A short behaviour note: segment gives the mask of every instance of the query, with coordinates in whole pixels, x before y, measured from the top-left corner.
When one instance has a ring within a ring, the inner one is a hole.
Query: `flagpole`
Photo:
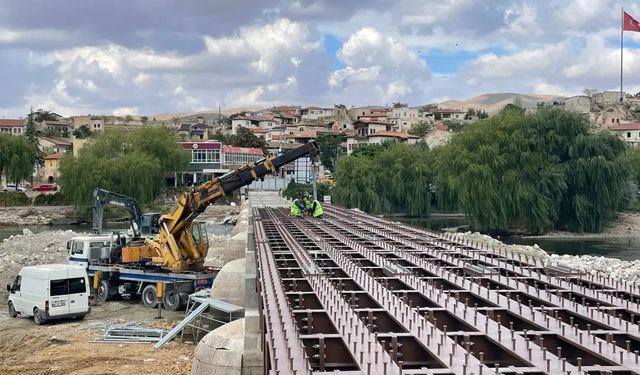
[[[620,44],[621,48],[620,61],[620,101],[622,104],[623,98],[623,42],[624,20],[624,11],[622,6],[621,8],[621,31]]]

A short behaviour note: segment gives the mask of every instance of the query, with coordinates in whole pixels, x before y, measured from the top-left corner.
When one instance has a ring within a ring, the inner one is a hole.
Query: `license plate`
[[[67,301],[61,300],[57,300],[59,301],[52,301],[52,307],[60,307],[65,306],[66,302]]]

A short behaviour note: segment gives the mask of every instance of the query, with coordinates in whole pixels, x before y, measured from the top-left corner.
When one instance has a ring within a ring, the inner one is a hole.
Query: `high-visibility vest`
[[[291,209],[291,214],[295,216],[300,216],[302,212],[301,212],[300,208],[296,205],[296,201],[295,199],[291,202],[290,211]]]
[[[313,202],[314,208],[312,215],[314,217],[318,217],[322,215],[323,215],[323,209],[319,201],[315,200],[317,201]]]
[[[313,207],[313,201],[311,199],[307,198],[303,198],[303,202],[305,207],[307,210],[311,210]]]

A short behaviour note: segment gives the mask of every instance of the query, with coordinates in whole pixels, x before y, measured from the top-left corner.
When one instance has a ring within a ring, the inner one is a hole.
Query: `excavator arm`
[[[159,220],[160,228],[160,236],[153,239],[148,238],[146,242],[153,250],[152,262],[173,269],[196,269],[201,268],[208,251],[208,245],[196,239],[207,235],[201,233],[204,227],[193,225],[193,221],[213,202],[269,174],[275,174],[280,167],[298,159],[307,156],[315,161],[318,151],[318,145],[312,141],[275,158],[268,156],[215,179],[206,182],[183,194],[170,213],[161,216]]]
[[[133,198],[127,196],[102,189],[96,188],[93,193],[93,201],[92,205],[93,213],[93,229],[95,233],[100,234],[102,230],[103,222],[103,213],[105,205],[112,205],[124,208],[128,212],[132,230],[135,238],[140,238],[140,228],[142,217],[142,211],[137,201]]]

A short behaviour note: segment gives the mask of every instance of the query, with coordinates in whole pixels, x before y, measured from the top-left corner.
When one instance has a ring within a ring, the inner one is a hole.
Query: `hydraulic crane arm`
[[[193,221],[209,205],[220,198],[269,174],[275,174],[279,168],[297,159],[307,156],[315,161],[318,151],[318,145],[312,141],[275,158],[268,156],[215,179],[206,182],[181,196],[171,212],[160,217],[160,237],[156,240],[147,238],[147,242],[156,249],[156,254],[161,256],[163,265],[172,269],[198,268],[202,263],[207,252],[208,246],[197,246],[190,233]],[[154,257],[154,263],[161,260]]]
[[[98,188],[96,188],[93,193],[93,229],[97,234],[101,233],[103,224],[103,211],[105,205],[112,205],[122,207],[128,212],[132,230],[135,238],[140,238],[140,228],[142,216],[142,211],[137,201],[133,198]]]

